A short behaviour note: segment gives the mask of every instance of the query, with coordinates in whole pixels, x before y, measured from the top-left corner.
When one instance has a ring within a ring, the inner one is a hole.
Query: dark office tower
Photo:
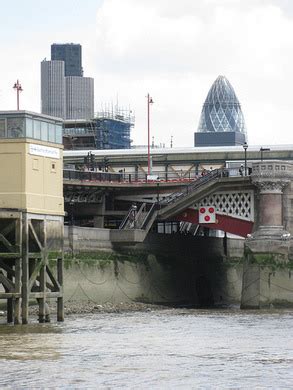
[[[69,44],[51,44],[51,60],[60,60],[65,62],[65,76],[76,76],[83,77],[82,60],[82,48],[80,44],[67,43]]]
[[[219,76],[215,81],[211,87],[204,103],[197,132],[194,135],[194,146],[225,146],[242,145],[246,140],[246,129],[243,115],[239,101],[231,84],[224,76]]]

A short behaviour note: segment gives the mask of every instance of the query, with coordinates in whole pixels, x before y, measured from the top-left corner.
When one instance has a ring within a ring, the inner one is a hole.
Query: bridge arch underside
[[[216,223],[209,223],[205,224],[199,223],[199,213],[197,209],[192,208],[188,208],[179,214],[176,215],[174,219],[183,222],[187,222],[205,227],[211,229],[219,230],[246,238],[248,233],[249,235],[253,229],[253,222],[251,221],[233,217],[233,216],[217,213],[216,214]]]

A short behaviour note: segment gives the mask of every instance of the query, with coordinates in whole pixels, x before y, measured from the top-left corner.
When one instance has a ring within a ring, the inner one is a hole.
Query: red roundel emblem
[[[210,216],[206,215],[204,218],[204,219],[206,222],[210,221]]]
[[[210,208],[208,209],[209,213],[214,213],[215,211],[216,210],[212,207],[208,207]]]
[[[199,211],[201,212],[199,213],[203,213],[202,214],[206,212],[206,209],[203,207],[201,207]]]

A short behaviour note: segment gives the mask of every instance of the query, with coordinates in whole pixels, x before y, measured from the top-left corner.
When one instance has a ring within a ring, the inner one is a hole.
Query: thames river
[[[168,309],[155,311],[67,316],[64,323],[39,324],[35,323],[24,326],[12,326],[0,325],[0,388],[22,389],[29,388],[86,388],[109,389],[115,388],[144,389],[288,389],[293,388],[293,311],[246,312],[238,310],[216,310]]]

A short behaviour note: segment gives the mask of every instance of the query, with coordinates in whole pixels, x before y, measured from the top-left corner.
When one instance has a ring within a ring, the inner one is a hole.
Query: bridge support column
[[[105,195],[102,195],[101,198],[101,202],[96,205],[97,208],[96,213],[97,211],[97,215],[94,215],[94,227],[97,228],[104,228],[104,224],[105,206]]]
[[[279,292],[271,286],[271,276],[278,269],[284,269],[284,263],[288,262],[290,243],[290,234],[285,230],[283,214],[283,190],[289,183],[293,176],[293,164],[288,162],[276,161],[266,161],[253,164],[251,179],[253,184],[259,189],[258,195],[259,197],[258,208],[255,213],[257,222],[256,229],[251,236],[246,239],[245,246],[245,259],[243,271],[243,278],[241,304],[241,308],[245,309],[249,308],[254,309],[269,306],[280,300]]]

